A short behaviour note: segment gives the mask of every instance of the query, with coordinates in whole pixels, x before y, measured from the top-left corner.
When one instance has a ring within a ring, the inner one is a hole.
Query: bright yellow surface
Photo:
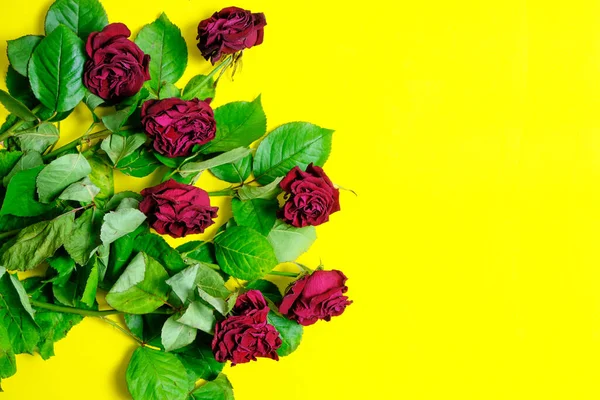
[[[325,169],[336,183],[357,191],[360,195],[342,194],[342,211],[318,229],[319,239],[303,262],[343,269],[349,277],[350,295],[355,302],[341,318],[306,329],[300,350],[278,363],[268,360],[227,369],[238,400],[487,399],[597,399],[600,395],[600,112],[600,7],[596,1],[392,1],[346,2],[317,0],[273,1],[237,1],[237,5],[267,13],[265,44],[244,54],[244,69],[233,82],[222,81],[214,104],[251,99],[262,92],[270,129],[290,120],[306,120],[336,130],[333,153]],[[56,346],[56,357],[44,363],[38,356],[18,356],[18,375],[3,382],[6,400],[128,399],[123,374],[134,346],[127,337],[98,320],[88,319]],[[192,60],[182,83],[210,68],[194,47],[195,25],[213,11],[236,2],[201,0],[104,0],[111,21],[125,21],[135,32],[163,11],[184,30]],[[50,0],[4,1],[0,13],[0,54],[5,50],[4,40],[42,31],[42,19]],[[119,179],[119,188],[143,189],[150,180]],[[79,135],[87,125],[70,122],[64,129]],[[223,188],[205,176],[199,184],[208,189]]]

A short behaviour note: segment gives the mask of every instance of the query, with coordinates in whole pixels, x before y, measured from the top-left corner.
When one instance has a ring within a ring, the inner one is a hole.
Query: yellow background
[[[181,28],[188,43],[191,61],[180,86],[195,74],[210,70],[194,46],[196,24],[217,9],[234,4],[267,14],[266,43],[245,53],[243,70],[233,81],[222,80],[214,105],[253,98],[261,92],[270,130],[287,121],[306,120],[335,130],[334,149],[325,169],[336,183],[359,192],[358,198],[347,192],[342,195],[342,211],[318,229],[319,240],[303,260],[312,267],[319,263],[346,271],[353,304],[342,317],[306,329],[300,350],[278,363],[268,360],[226,369],[239,400],[428,399],[597,399],[600,395],[600,232],[600,5],[595,1],[370,1],[366,2],[316,1],[103,0],[111,22],[124,21],[135,33],[163,10]],[[18,375],[3,382],[5,400],[54,399],[128,399],[123,376],[134,345],[130,339],[101,321],[88,319],[56,345],[56,356],[46,363],[37,356],[18,356]],[[2,0],[0,15],[0,53],[5,52],[4,40],[42,31],[44,15],[50,0]],[[153,180],[120,179],[117,187],[140,190]],[[74,137],[88,126],[71,120],[64,128]],[[198,184],[210,190],[224,187],[205,176]],[[3,57],[0,64],[4,72],[8,63]]]

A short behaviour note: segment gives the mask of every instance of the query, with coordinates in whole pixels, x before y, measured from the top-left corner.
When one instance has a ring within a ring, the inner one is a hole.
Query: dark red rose
[[[330,321],[332,317],[341,315],[344,311],[346,307],[352,303],[345,294],[348,289],[345,283],[347,278],[341,271],[333,270],[329,271],[319,270],[311,274],[303,277],[295,282],[289,289],[284,297],[279,309],[282,314],[304,326],[309,326],[320,320]]]
[[[266,314],[262,313],[255,313],[247,315],[231,316],[222,321],[218,322],[215,328],[215,334],[212,343],[212,347],[215,358],[218,362],[222,362],[231,361],[233,365],[254,361],[259,357],[264,357],[279,360],[277,349],[281,346],[282,342],[279,333],[274,326],[267,323]]]
[[[162,100],[150,100],[145,102],[142,107],[142,121],[146,134],[153,139],[153,147],[159,153],[168,157],[189,156],[194,145],[201,145],[207,143],[216,137],[216,124],[213,111],[208,102],[195,99],[187,101],[176,98],[169,98]]]
[[[251,315],[255,313],[265,313],[265,318],[269,311],[268,305],[262,293],[258,290],[251,290],[243,294],[242,294],[237,298],[236,303],[232,311],[235,315]]]
[[[280,183],[280,186],[288,195],[284,206],[280,213],[280,217],[285,221],[295,227],[316,226],[329,221],[329,215],[340,210],[339,195],[339,191],[333,184],[325,173],[322,168],[315,166],[312,163],[307,167],[306,172],[295,166]]]
[[[86,46],[86,51],[89,57],[85,65],[83,80],[85,86],[94,94],[110,102],[115,103],[124,98],[132,96],[139,92],[145,81],[150,80],[149,66],[150,56],[144,54],[136,44],[128,39],[131,33],[125,24],[119,23],[114,23],[107,26],[100,32],[94,32],[89,35]]]
[[[229,7],[215,13],[209,18],[200,22],[198,29],[198,47],[202,54],[207,61],[210,58],[213,64],[219,60],[223,54],[232,54],[245,49],[260,45],[263,41],[266,19],[264,13],[255,13],[236,7]]]
[[[159,234],[168,234],[175,238],[183,237],[189,234],[203,233],[206,229],[214,223],[213,219],[217,217],[218,207],[211,207],[209,195],[203,190],[194,186],[183,184],[172,180],[171,180],[150,188],[144,189],[141,193],[144,198],[141,202],[139,208],[147,217],[151,227],[155,229]]]

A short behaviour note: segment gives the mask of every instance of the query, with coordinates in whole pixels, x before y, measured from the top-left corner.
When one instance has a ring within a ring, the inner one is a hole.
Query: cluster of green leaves
[[[0,90],[0,101],[10,113],[0,131],[4,147],[0,151],[0,380],[16,373],[15,354],[39,352],[44,359],[53,355],[53,343],[61,338],[86,315],[98,315],[97,297],[106,291],[106,302],[123,316],[130,333],[143,345],[134,352],[125,376],[133,399],[233,399],[232,387],[213,355],[210,344],[216,323],[229,315],[241,290],[261,290],[270,303],[269,321],[279,332],[284,343],[277,353],[284,357],[300,346],[302,327],[278,314],[277,305],[282,297],[278,287],[264,279],[279,263],[294,261],[317,239],[314,227],[295,228],[276,218],[282,197],[279,182],[292,168],[325,164],[331,150],[332,131],[306,122],[290,122],[267,133],[267,120],[260,99],[229,103],[215,109],[217,128],[215,140],[194,148],[191,157],[169,159],[154,152],[140,124],[140,108],[146,100],[172,97],[205,99],[216,97],[213,74],[195,76],[181,89],[176,86],[187,65],[187,47],[180,31],[164,14],[139,32],[134,41],[150,57],[151,78],[138,94],[117,104],[107,105],[84,87],[81,78],[86,58],[82,45],[91,32],[100,31],[109,21],[99,0],[56,0],[47,13],[44,36],[25,36],[8,42],[9,69],[6,78],[8,92]],[[173,250],[161,236],[150,232],[145,216],[139,209],[140,195],[130,192],[114,193],[114,170],[139,178],[156,172],[157,180],[172,178],[185,183],[195,183],[204,171],[231,185],[222,192],[230,196],[233,216],[210,241],[192,241]],[[55,150],[60,137],[59,123],[82,101],[89,110],[93,124],[80,140]],[[19,281],[12,272],[32,270],[47,265],[46,276]],[[231,292],[226,285],[230,276],[247,283],[241,288]],[[106,129],[90,134],[97,125]],[[197,388],[196,384],[201,379],[209,382]],[[87,152],[77,146],[90,143]]]

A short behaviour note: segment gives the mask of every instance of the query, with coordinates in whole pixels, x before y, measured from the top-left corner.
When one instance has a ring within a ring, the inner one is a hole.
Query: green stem
[[[41,302],[34,300],[30,300],[32,306],[45,309],[52,311],[74,314],[85,316],[98,317],[104,317],[110,315],[121,314],[125,314],[117,310],[107,310],[101,311],[80,309],[72,307],[62,306]]]
[[[43,160],[47,160],[63,153],[66,151],[73,149],[84,143],[84,142],[107,137],[113,133],[109,130],[105,129],[100,131],[93,134],[87,133],[71,142],[43,156]]]
[[[8,138],[13,135],[14,131],[22,125],[26,121],[22,120],[19,120],[14,124],[6,131],[2,134],[0,134],[0,142],[2,142]]]
[[[18,230],[7,231],[9,232],[0,233],[0,240],[6,239],[16,235],[20,232],[21,229],[16,229]]]
[[[204,85],[219,71],[223,68],[227,68],[233,61],[233,56],[231,55],[220,64],[212,70],[198,86],[198,87],[202,87]]]
[[[102,320],[111,325],[118,330],[134,339],[137,342],[141,345],[145,344],[138,338],[129,331],[126,329],[122,327],[117,323],[113,321],[106,317],[100,317]]]
[[[301,274],[297,273],[281,271],[272,271],[267,274],[270,275],[279,276],[296,278]]]
[[[236,193],[237,192],[233,189],[225,189],[225,190],[209,192],[208,193],[209,196],[217,197],[218,196],[234,196]]]

